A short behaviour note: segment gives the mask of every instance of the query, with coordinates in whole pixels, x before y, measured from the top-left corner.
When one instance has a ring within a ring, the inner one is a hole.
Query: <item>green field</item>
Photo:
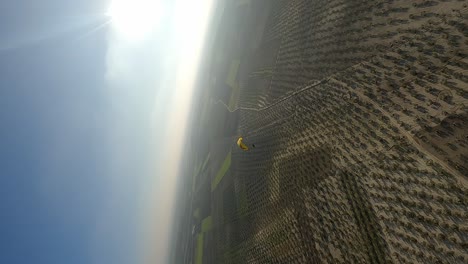
[[[225,175],[226,173],[229,169],[231,165],[231,150],[226,157],[222,165],[211,184],[211,190],[214,191]]]

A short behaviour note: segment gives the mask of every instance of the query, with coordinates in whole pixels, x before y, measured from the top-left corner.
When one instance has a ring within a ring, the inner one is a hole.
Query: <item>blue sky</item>
[[[163,168],[162,163],[176,165],[178,154],[162,155],[156,146],[170,144],[165,138],[175,125],[167,120],[171,105],[186,112],[188,106],[177,106],[178,101],[188,105],[189,99],[177,99],[177,87],[190,84],[190,80],[181,81],[177,75],[179,62],[173,59],[189,54],[176,52],[172,41],[182,39],[168,33],[178,26],[172,25],[170,12],[176,7],[163,3],[167,14],[160,17],[162,25],[152,31],[144,41],[134,42],[125,40],[108,25],[95,30],[108,19],[104,14],[109,6],[109,1],[18,0],[0,2],[0,213],[0,263],[137,263],[142,261],[142,249],[153,246],[144,245],[149,221],[160,230],[168,229],[171,202],[161,205],[156,194],[167,186],[161,175],[175,177],[176,169]],[[182,149],[180,133],[175,149]],[[163,217],[162,224],[158,226],[157,219]],[[191,65],[196,65],[196,55]],[[175,187],[171,182],[169,190]]]
[[[0,8],[0,117],[2,121],[0,133],[1,177],[0,190],[1,222],[0,229],[1,263],[91,263],[96,258],[118,256],[103,251],[113,251],[112,247],[129,249],[122,257],[135,257],[129,245],[109,245],[99,253],[93,250],[93,243],[107,240],[96,236],[96,221],[106,206],[106,198],[109,193],[106,176],[109,172],[108,140],[106,126],[110,118],[117,115],[105,93],[106,52],[107,44],[105,31],[95,33],[77,40],[77,34],[83,34],[100,20],[87,14],[99,13],[99,7],[92,1],[3,1]],[[114,224],[127,230],[134,219],[129,218]],[[77,23],[82,18],[83,24]]]

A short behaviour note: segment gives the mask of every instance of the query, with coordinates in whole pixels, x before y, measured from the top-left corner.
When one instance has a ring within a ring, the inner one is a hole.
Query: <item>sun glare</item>
[[[117,32],[127,39],[132,40],[140,40],[149,34],[157,25],[159,19],[158,15],[160,12],[159,0],[112,0],[112,2],[107,13],[111,20],[113,26]]]

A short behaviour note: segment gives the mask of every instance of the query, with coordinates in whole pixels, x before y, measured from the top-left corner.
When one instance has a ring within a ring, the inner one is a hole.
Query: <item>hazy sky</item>
[[[195,15],[182,10],[180,6],[194,1],[187,0],[159,2],[158,21],[145,36],[133,40],[106,22],[110,19],[105,14],[111,2],[94,0],[16,0],[0,2],[0,257],[0,263],[140,263],[148,250],[155,248],[156,259],[163,260],[168,233],[173,196],[180,153],[183,146],[184,124],[190,104],[189,90],[194,79],[206,20],[209,5],[194,4],[186,10],[198,10]]]

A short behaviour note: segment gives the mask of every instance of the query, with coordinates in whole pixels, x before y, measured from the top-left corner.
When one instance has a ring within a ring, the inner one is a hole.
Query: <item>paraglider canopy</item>
[[[237,144],[241,149],[245,151],[249,150],[249,149],[243,142],[242,143],[243,139],[242,137],[239,137],[238,141],[237,139]]]

